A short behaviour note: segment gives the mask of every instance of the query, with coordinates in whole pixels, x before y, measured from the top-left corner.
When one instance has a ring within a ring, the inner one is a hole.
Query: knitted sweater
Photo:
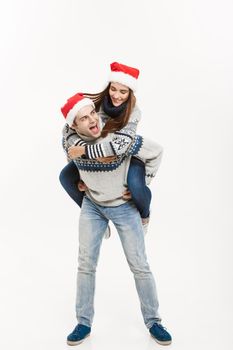
[[[161,161],[163,149],[160,145],[154,142],[140,136],[135,136],[126,155],[117,156],[117,159],[108,163],[103,163],[96,160],[77,158],[74,161],[79,171],[80,177],[85,183],[89,189],[85,192],[89,198],[96,203],[103,206],[117,206],[126,202],[121,196],[127,187],[127,174],[130,163],[131,157],[133,155],[145,162],[146,176],[146,184],[148,185],[157,172]],[[104,140],[110,142],[114,136],[114,134],[109,134]],[[89,141],[92,145],[97,144],[103,140],[99,139],[94,141]],[[63,143],[64,149],[67,155],[68,146],[65,141]]]
[[[130,116],[130,118],[126,126],[120,130],[115,132],[110,140],[108,142],[105,137],[103,142],[96,144],[87,144],[87,142],[80,137],[78,135],[74,129],[70,128],[65,125],[63,131],[63,135],[64,141],[68,143],[69,146],[85,146],[85,151],[87,159],[95,159],[101,157],[113,156],[117,156],[122,155],[126,153],[132,141],[136,134],[137,125],[141,118],[141,113],[138,107],[135,106]],[[101,107],[98,113],[103,125],[106,123],[109,118],[109,116],[105,113]]]

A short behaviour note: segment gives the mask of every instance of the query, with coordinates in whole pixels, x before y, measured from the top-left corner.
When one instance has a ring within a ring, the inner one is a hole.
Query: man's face
[[[95,109],[92,105],[88,105],[81,108],[77,114],[77,115],[72,126],[79,134],[81,134],[95,138],[96,138],[100,137],[101,133],[100,124],[100,120],[98,115],[95,110]]]
[[[110,85],[109,90],[109,95],[111,99],[113,105],[117,107],[118,106],[119,106],[127,100],[129,96],[129,88],[126,86],[122,84],[114,82],[113,81]]]

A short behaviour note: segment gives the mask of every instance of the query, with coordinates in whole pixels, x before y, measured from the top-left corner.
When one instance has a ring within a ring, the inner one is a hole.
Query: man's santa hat
[[[114,62],[110,64],[111,71],[108,80],[108,82],[117,82],[127,86],[128,87],[135,92],[137,87],[137,81],[139,74],[139,70],[135,68],[121,64],[117,62]]]
[[[66,122],[70,125],[68,126],[72,126],[74,120],[78,113],[80,109],[86,106],[91,105],[94,107],[95,107],[94,103],[91,99],[84,97],[82,93],[78,93],[76,94],[67,100],[66,104],[61,108],[61,111],[66,120]]]

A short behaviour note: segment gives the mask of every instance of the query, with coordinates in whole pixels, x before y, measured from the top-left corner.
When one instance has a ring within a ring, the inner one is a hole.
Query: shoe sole
[[[153,339],[154,340],[159,344],[162,345],[170,345],[172,342],[172,340],[168,341],[161,341],[157,339],[152,335],[151,336]]]
[[[81,340],[74,342],[67,340],[67,344],[71,346],[79,345],[80,344],[89,336],[90,336],[90,333],[87,335]]]

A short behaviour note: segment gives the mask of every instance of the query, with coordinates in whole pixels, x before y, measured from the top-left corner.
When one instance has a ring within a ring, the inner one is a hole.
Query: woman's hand
[[[102,163],[109,163],[115,160],[116,160],[117,157],[115,156],[110,156],[106,157],[102,157],[95,159],[98,161]]]
[[[70,159],[75,159],[82,156],[84,153],[85,155],[85,147],[81,146],[72,146],[70,147],[69,147],[68,151],[68,155]]]

